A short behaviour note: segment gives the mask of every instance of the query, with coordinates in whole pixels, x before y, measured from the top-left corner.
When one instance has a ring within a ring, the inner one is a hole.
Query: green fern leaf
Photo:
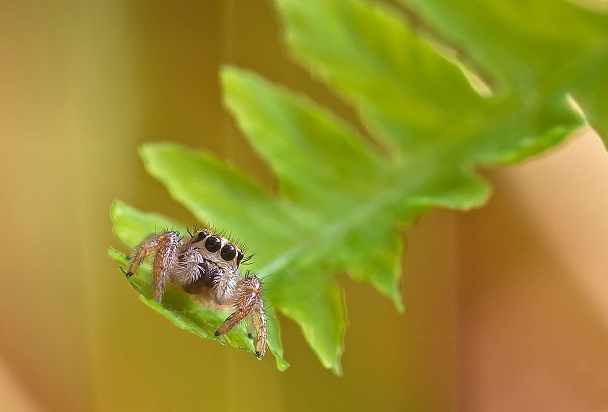
[[[576,10],[575,24],[588,23],[583,33],[572,37],[569,51],[557,76],[540,63],[558,58],[538,45],[536,39],[547,35],[553,41],[570,41],[556,35],[552,27],[531,28],[533,24],[510,14],[497,13],[509,5],[485,5],[484,10],[502,16],[505,27],[527,27],[532,44],[506,46],[500,57],[493,47],[503,46],[498,36],[479,37],[474,30],[495,30],[487,21],[477,21],[458,3],[428,1],[416,11],[435,24],[442,24],[444,37],[464,46],[480,64],[488,67],[493,93],[485,97],[473,89],[471,71],[439,54],[436,40],[429,41],[428,31],[417,31],[392,9],[362,0],[275,0],[286,29],[287,44],[296,58],[358,110],[365,128],[384,150],[368,144],[355,129],[305,97],[294,94],[247,71],[229,67],[221,75],[226,105],[258,154],[270,165],[279,183],[279,193],[269,193],[243,173],[208,154],[169,144],[148,144],[140,151],[147,170],[166,185],[172,196],[202,221],[230,230],[256,254],[250,269],[264,279],[264,299],[275,309],[297,322],[324,366],[339,374],[345,316],[341,292],[332,279],[334,273],[346,272],[356,281],[367,282],[393,301],[398,310],[404,310],[400,294],[401,259],[404,247],[399,229],[430,207],[441,206],[465,210],[483,204],[491,189],[474,171],[475,167],[513,163],[557,145],[584,121],[569,108],[565,94],[572,93],[600,131],[606,122],[598,114],[606,105],[606,95],[590,89],[605,76],[606,48],[605,18],[564,2],[538,2],[546,14],[561,16],[564,8]],[[168,304],[159,305],[149,299],[149,277],[131,281],[144,301],[180,326],[208,338],[223,317],[195,306],[174,291]],[[112,208],[115,234],[131,247],[149,232],[165,227],[184,228],[163,217],[141,213],[117,201]],[[280,368],[285,368],[276,320],[271,316],[269,347]],[[584,45],[582,54],[599,49],[603,57],[583,59],[578,71],[572,70],[568,59],[576,59],[575,50]],[[243,330],[238,328],[225,340],[253,352]],[[517,76],[526,56],[539,64],[527,67],[525,80]],[[112,256],[120,261],[123,256],[111,250]],[[582,73],[595,73],[593,80]]]

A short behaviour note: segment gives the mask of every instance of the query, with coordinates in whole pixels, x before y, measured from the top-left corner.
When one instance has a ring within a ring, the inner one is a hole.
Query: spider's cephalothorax
[[[263,356],[266,348],[266,323],[263,302],[260,296],[262,289],[260,281],[256,275],[240,275],[238,268],[244,257],[242,250],[235,244],[207,229],[194,232],[190,237],[182,237],[179,233],[172,231],[151,234],[131,253],[131,264],[126,277],[132,276],[145,257],[154,253],[153,266],[153,299],[161,303],[164,287],[169,284],[181,285],[187,293],[200,295],[203,301],[213,308],[229,311],[235,310],[215,332],[216,337],[230,330],[246,317],[248,318],[248,331],[251,337],[255,333],[254,344],[257,357]]]

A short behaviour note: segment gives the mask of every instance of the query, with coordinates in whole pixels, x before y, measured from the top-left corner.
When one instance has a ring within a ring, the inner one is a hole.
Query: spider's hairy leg
[[[262,299],[258,299],[251,312],[250,316],[256,329],[257,333],[254,340],[254,345],[257,357],[261,357],[265,354],[266,346],[266,320],[264,312],[264,307]]]
[[[237,283],[236,288],[236,300],[234,306],[236,310],[224,322],[215,332],[215,336],[221,335],[229,331],[253,311],[253,320],[258,332],[255,343],[256,349],[256,354],[260,357],[264,354],[266,333],[265,328],[265,320],[263,312],[263,306],[259,297],[262,289],[260,281],[255,274],[244,278]],[[260,346],[263,342],[264,347]]]
[[[158,236],[153,265],[153,297],[157,302],[161,303],[164,288],[171,274],[175,271],[178,266],[178,246],[181,240],[181,236],[175,232],[164,232]]]
[[[130,256],[131,263],[128,271],[126,274],[127,278],[133,275],[143,260],[150,254],[154,253],[156,250],[159,237],[162,235],[158,233],[154,233],[149,235],[145,240],[136,247]]]
[[[188,248],[186,242],[186,245],[179,248],[178,251],[178,262],[171,274],[171,281],[179,285],[183,285],[185,287],[196,284],[196,282],[200,276],[200,269],[199,265],[203,263],[203,259],[200,253],[196,249]]]

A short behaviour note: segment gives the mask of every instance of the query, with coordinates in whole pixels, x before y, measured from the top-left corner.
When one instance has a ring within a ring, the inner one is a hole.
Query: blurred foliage
[[[255,151],[271,166],[279,185],[279,193],[269,193],[237,169],[210,155],[170,144],[148,144],[140,150],[147,170],[166,185],[172,196],[201,220],[229,230],[256,254],[250,269],[264,278],[266,303],[296,322],[324,366],[339,374],[345,320],[342,293],[331,277],[334,273],[347,272],[354,280],[369,283],[393,301],[399,312],[403,310],[400,294],[401,261],[404,248],[398,226],[411,223],[421,212],[436,206],[465,210],[485,203],[491,188],[474,172],[475,167],[511,164],[555,146],[585,122],[568,104],[567,94],[575,99],[587,119],[605,138],[608,134],[606,119],[608,104],[608,18],[565,1],[473,1],[477,6],[462,7],[457,1],[402,1],[404,13],[368,0],[274,0],[285,27],[286,44],[295,58],[358,111],[367,138],[324,108],[242,69],[225,68],[221,76],[226,104]],[[144,270],[130,281],[144,301],[182,327],[209,339],[224,317],[193,306],[189,300],[176,296],[159,305],[149,299],[149,274]],[[117,201],[112,207],[115,235],[131,248],[148,233],[167,227],[183,229],[182,225],[156,215],[141,213]],[[280,368],[285,368],[277,323],[271,313],[270,348]],[[253,352],[242,327],[226,337],[227,342]],[[112,250],[110,255],[124,263],[124,256]]]

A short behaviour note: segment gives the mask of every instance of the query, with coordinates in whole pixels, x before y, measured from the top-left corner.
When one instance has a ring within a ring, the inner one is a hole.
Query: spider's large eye
[[[213,253],[218,251],[220,249],[221,245],[221,241],[219,237],[214,235],[208,237],[205,242],[205,247],[208,251]]]
[[[227,261],[233,260],[236,255],[236,249],[233,244],[227,243],[222,249],[220,254],[223,259]]]
[[[205,228],[204,230],[200,231],[197,236],[197,240],[195,241],[201,241],[209,235],[209,233]]]
[[[237,259],[236,261],[238,266],[240,264],[244,256],[242,251],[239,249],[237,249]]]

